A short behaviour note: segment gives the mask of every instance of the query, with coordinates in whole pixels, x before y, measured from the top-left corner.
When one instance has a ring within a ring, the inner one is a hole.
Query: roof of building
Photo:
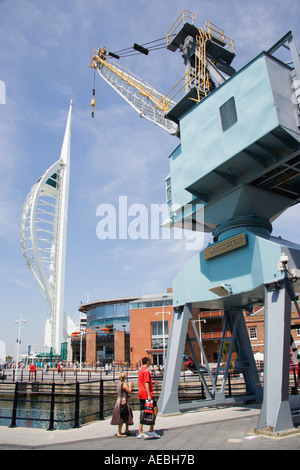
[[[161,294],[157,294],[145,295],[133,297],[126,297],[98,300],[81,304],[78,310],[86,314],[90,309],[100,306],[109,304],[124,303],[144,302],[153,300],[172,299],[172,292]]]
[[[130,303],[133,303],[142,302],[159,300],[168,299],[172,299],[172,293],[165,293],[163,294],[159,294],[145,295],[138,297],[140,298],[135,299]]]
[[[78,310],[84,313],[87,313],[87,311],[93,308],[100,306],[109,304],[124,303],[128,303],[132,301],[136,300],[140,297],[135,296],[137,297],[128,297],[114,298],[110,299],[98,300],[81,304]]]

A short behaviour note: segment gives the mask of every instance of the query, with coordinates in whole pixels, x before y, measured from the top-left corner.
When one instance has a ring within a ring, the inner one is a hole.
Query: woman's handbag
[[[122,386],[122,396],[120,404],[120,415],[121,419],[125,424],[128,420],[129,416],[129,411],[127,402],[126,397],[123,396],[123,383]]]

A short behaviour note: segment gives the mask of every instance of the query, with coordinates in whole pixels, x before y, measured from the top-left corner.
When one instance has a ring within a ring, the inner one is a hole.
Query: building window
[[[91,309],[87,312],[87,329],[103,328],[107,327],[108,323],[112,325],[112,329],[118,330],[125,331],[129,332],[129,303],[116,303],[112,304],[107,304],[98,306]]]
[[[171,183],[171,179],[169,176],[166,180],[166,198],[168,206],[169,207],[173,206],[172,205],[172,194]]]
[[[165,348],[167,348],[168,342],[168,321],[164,321],[164,332],[163,329],[163,322],[161,321],[157,321],[155,322],[151,322],[151,339],[152,349],[163,349],[163,340],[165,340]]]
[[[300,335],[300,328],[297,328],[296,331],[297,337],[299,337]]]
[[[130,306],[131,309],[135,309],[150,308],[164,306],[171,306],[172,304],[172,299],[168,299],[164,300],[151,301],[137,302],[132,302]]]
[[[256,327],[251,327],[250,326],[249,331],[250,340],[254,340],[257,339],[257,331]]]
[[[219,109],[221,121],[222,128],[223,132],[225,132],[237,122],[237,113],[236,108],[235,101],[234,97],[232,97],[222,105]]]

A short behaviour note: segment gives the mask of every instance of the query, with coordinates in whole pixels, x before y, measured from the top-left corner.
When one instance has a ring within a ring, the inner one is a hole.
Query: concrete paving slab
[[[113,451],[117,456],[119,452],[135,455],[151,455],[151,452],[192,454],[200,450],[223,450],[227,449],[236,450],[289,449],[300,450],[300,435],[289,436],[283,439],[276,439],[259,435],[255,436],[252,432],[257,426],[260,409],[260,405],[239,405],[237,406],[224,406],[205,408],[195,411],[190,411],[174,416],[158,416],[155,430],[160,435],[160,439],[137,439],[139,416],[138,410],[133,412],[135,424],[131,427],[132,435],[122,439],[116,437],[116,426],[110,425],[110,418],[83,426],[78,429],[46,431],[41,429],[0,427],[0,450],[100,450],[103,459]],[[149,427],[145,426],[143,430],[147,431]],[[139,459],[145,465],[145,459]]]

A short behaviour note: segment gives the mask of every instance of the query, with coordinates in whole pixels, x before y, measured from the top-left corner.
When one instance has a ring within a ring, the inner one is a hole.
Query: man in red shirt
[[[138,374],[138,397],[140,401],[140,410],[145,409],[145,404],[146,400],[152,400],[153,404],[153,408],[154,416],[156,417],[158,410],[156,401],[153,398],[153,386],[150,372],[148,368],[150,364],[150,360],[147,356],[142,359],[142,366]],[[143,433],[143,424],[139,423],[139,433],[137,437],[138,439],[145,438],[161,438],[158,434],[154,432],[154,425],[151,425],[148,434]]]

